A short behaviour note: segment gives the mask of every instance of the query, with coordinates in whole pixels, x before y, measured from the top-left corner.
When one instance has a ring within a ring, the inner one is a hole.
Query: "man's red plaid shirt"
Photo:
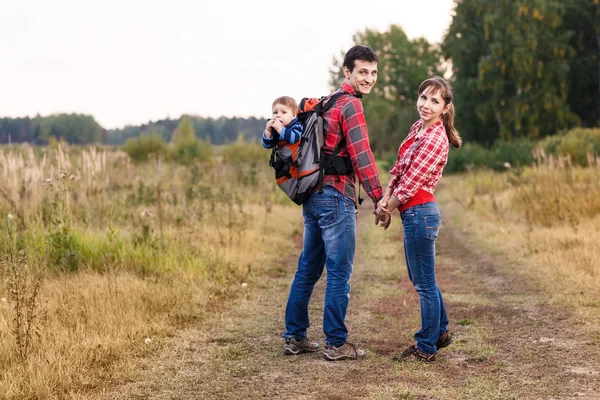
[[[343,156],[349,156],[354,170],[354,174],[337,176],[333,175],[324,175],[323,186],[331,186],[356,203],[356,188],[355,173],[368,196],[373,200],[375,206],[382,197],[383,193],[379,179],[376,164],[370,147],[363,105],[359,98],[352,96],[341,96],[336,101],[334,105],[323,114],[324,128],[326,135],[325,143],[323,148],[325,152],[331,154],[344,138],[346,145],[338,155]],[[351,85],[345,83],[337,90],[356,95]]]

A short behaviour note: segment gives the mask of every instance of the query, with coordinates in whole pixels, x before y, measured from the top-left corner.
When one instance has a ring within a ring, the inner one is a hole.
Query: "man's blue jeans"
[[[315,192],[303,205],[304,229],[304,241],[303,250],[299,258],[297,270],[290,291],[285,315],[286,327],[284,338],[293,338],[300,339],[306,336],[309,325],[308,305],[314,286],[321,276],[326,264],[327,276],[323,321],[323,328],[326,344],[338,347],[346,342],[348,333],[345,323],[346,312],[348,307],[350,286],[349,281],[351,276],[355,251],[356,227],[356,209],[353,201],[331,187],[323,187],[323,193]]]
[[[401,213],[404,233],[404,244],[406,261],[409,277],[420,298],[421,328],[415,335],[418,349],[425,353],[432,354],[437,352],[435,344],[442,333],[447,330],[448,319],[440,290],[436,283],[435,270],[435,243],[441,224],[441,216],[437,203],[432,202],[412,207]]]

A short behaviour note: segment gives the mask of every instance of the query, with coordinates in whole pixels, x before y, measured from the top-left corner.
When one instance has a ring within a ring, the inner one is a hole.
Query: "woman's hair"
[[[287,107],[291,110],[294,115],[297,115],[299,111],[298,106],[296,102],[292,97],[286,96],[281,96],[274,100],[272,104],[272,108],[276,106],[275,105],[279,104],[283,105]]]
[[[430,87],[433,89],[439,90],[440,94],[446,105],[450,106],[447,112],[445,112],[442,116],[443,123],[450,143],[457,149],[461,147],[462,139],[454,126],[455,108],[453,102],[453,95],[452,88],[445,79],[436,76],[425,80],[420,86],[418,90],[419,97],[424,91]]]

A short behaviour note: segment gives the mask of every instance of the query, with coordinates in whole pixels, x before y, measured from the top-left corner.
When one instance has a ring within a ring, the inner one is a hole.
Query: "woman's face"
[[[296,116],[289,106],[288,107],[282,104],[274,104],[272,111],[272,115],[273,119],[277,119],[281,121],[282,125],[285,126],[291,122]]]
[[[449,110],[449,105],[446,105],[441,95],[441,91],[434,86],[430,86],[421,93],[417,101],[417,109],[420,117],[426,126],[430,126],[441,120],[443,113]]]

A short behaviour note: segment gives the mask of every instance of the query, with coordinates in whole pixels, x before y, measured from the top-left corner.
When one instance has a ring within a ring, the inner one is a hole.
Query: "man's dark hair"
[[[370,47],[366,46],[356,45],[347,51],[344,59],[343,66],[348,68],[351,73],[355,65],[355,60],[360,60],[370,62],[378,62],[378,57],[374,51]]]

